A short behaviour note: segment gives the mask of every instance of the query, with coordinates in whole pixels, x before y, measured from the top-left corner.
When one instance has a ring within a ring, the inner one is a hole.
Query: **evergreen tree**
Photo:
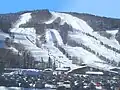
[[[48,61],[48,68],[52,68],[52,60],[49,56]]]

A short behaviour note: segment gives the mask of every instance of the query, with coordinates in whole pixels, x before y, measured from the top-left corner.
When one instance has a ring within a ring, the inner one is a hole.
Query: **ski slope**
[[[53,22],[51,21],[53,21],[57,18],[59,17],[61,18],[61,24],[62,26],[65,22],[73,27],[73,28],[78,29],[85,32],[91,32],[94,30],[92,28],[87,25],[85,21],[82,20],[72,16],[68,14],[61,13],[55,12],[51,12],[54,18],[52,19],[54,20],[48,21],[44,23],[48,24]],[[84,30],[84,28],[85,28],[85,29]],[[55,17],[56,17],[56,18],[55,18]]]
[[[112,35],[110,39],[116,40],[116,42],[118,42],[115,37],[116,37],[116,33],[117,34],[119,30],[111,30],[113,31],[109,30],[106,30],[107,33]]]
[[[18,27],[22,24],[26,24],[24,23],[30,22],[28,21],[32,18],[31,13],[25,13],[21,15],[19,20],[13,25],[13,28],[20,28]]]
[[[112,34],[112,35],[116,35],[117,34],[119,30],[106,30],[106,32]]]
[[[45,44],[44,47],[49,53],[49,55],[52,59],[53,60],[55,60],[56,65],[59,67],[71,67],[71,70],[79,68],[81,66],[78,66],[74,64],[72,64],[72,60],[69,60],[59,49],[54,46],[49,44]],[[54,62],[55,61],[53,61],[53,62]]]
[[[68,36],[70,37],[67,37],[71,40],[75,41],[79,44],[81,44],[81,43],[95,51],[96,53],[100,53],[99,54],[104,56],[112,61],[113,60],[117,62],[120,62],[119,57],[120,59],[120,57],[119,53],[116,52],[112,50],[107,48],[99,43],[102,41],[104,45],[105,44],[109,46],[113,47],[119,50],[120,50],[120,46],[116,39],[109,39],[98,34],[99,33],[94,32],[94,30],[84,21],[78,18],[68,14],[55,12],[51,12],[54,18],[51,18],[51,20],[44,23],[48,24],[52,23],[55,19],[59,17],[61,18],[61,23],[59,24],[63,25],[66,21],[66,23],[72,26],[73,30],[73,32],[70,32]],[[72,53],[74,57],[74,55],[75,55],[79,56],[77,55],[78,51],[76,50],[74,51],[77,53]],[[91,35],[91,36],[88,36],[86,35],[87,33]],[[90,54],[86,54],[86,58],[87,56],[90,57],[89,55]],[[83,61],[86,61],[87,64],[88,60],[87,59],[87,62],[85,58]],[[111,33],[116,33],[117,31],[113,32]],[[91,60],[91,62],[94,62],[94,60]],[[101,66],[102,68],[102,64],[98,64]],[[98,39],[96,41],[95,37],[96,38]],[[91,57],[91,58],[95,58],[93,57]],[[96,66],[98,65],[97,63]],[[93,37],[91,37],[92,35]],[[94,36],[95,38],[93,38]]]
[[[82,59],[85,64],[92,65],[92,66],[108,70],[113,66],[104,63],[106,62],[102,60],[97,57],[96,55],[89,52],[81,47],[76,47],[64,46],[63,41],[58,31],[54,29],[46,29],[45,32],[45,39],[47,43],[40,46],[42,47],[40,48],[36,46],[36,41],[38,38],[36,34],[36,30],[33,28],[19,28],[19,26],[26,23],[30,21],[31,17],[32,19],[31,13],[26,13],[21,15],[19,20],[14,24],[13,29],[12,27],[10,31],[14,34],[15,37],[14,40],[15,43],[19,43],[23,45],[28,51],[30,51],[35,58],[36,61],[40,61],[42,57],[45,62],[48,62],[49,54],[53,61],[54,59],[58,67],[71,67],[71,69],[75,69],[81,67],[74,64],[72,64],[72,60],[69,60],[58,48],[54,46],[54,45],[56,41],[59,46],[63,46],[66,51],[72,56],[76,56],[78,58]],[[96,54],[98,53],[111,60],[111,61],[113,60],[117,62],[120,62],[120,54],[111,50],[100,44],[101,40],[104,44],[110,45],[108,46],[114,47],[119,50],[120,50],[120,46],[118,42],[114,39],[109,39],[100,35],[93,30],[86,22],[78,18],[68,14],[55,12],[51,12],[53,16],[52,17],[49,21],[43,22],[50,25],[53,21],[59,17],[61,18],[61,23],[59,24],[64,25],[62,24],[66,23],[72,26],[73,30],[73,31],[68,33],[68,39],[77,42],[78,44],[82,44],[88,47],[96,52]],[[86,35],[87,33],[91,35],[92,36],[90,36]],[[113,32],[111,33],[115,33],[117,32]],[[93,35],[95,38],[92,37]],[[97,39],[98,40],[94,39],[97,38]],[[112,32],[107,32],[110,33]],[[100,62],[102,63],[97,63]],[[109,66],[110,68],[108,68]]]
[[[46,32],[46,39],[47,43],[49,43],[54,44],[52,43],[57,42],[59,46],[60,45],[63,45],[63,41],[58,31],[54,29],[47,29]]]
[[[108,44],[110,46],[115,47],[115,48],[120,50],[120,46],[118,42],[116,41],[118,40],[112,39],[107,39],[107,38],[102,36],[95,32],[93,32],[94,30],[84,21],[78,18],[68,14],[55,12],[51,12],[54,18],[51,19],[54,19],[46,22],[45,23],[47,24],[52,23],[56,18],[60,17],[61,19],[61,24],[62,26],[65,22],[73,27],[73,28],[82,32],[91,34],[91,35],[96,37],[100,42],[101,40],[104,44]]]
[[[68,46],[62,46],[69,55],[72,56],[77,57],[78,60],[82,60],[83,62],[84,63],[88,65],[89,66],[95,67],[100,69],[109,70],[114,67],[110,65],[100,59],[95,55],[87,51],[80,47],[73,47],[66,45]]]
[[[99,41],[94,39],[94,38],[88,36],[81,33],[77,34],[73,35],[74,34],[70,35],[69,34],[70,39],[75,41],[80,44],[82,43],[83,44],[95,51],[97,54],[97,52],[101,55],[105,56],[105,57],[110,59],[111,60],[116,60],[114,61],[119,62],[120,60],[119,61],[120,55],[120,54],[115,52],[114,51],[107,48],[102,45],[101,45]]]
[[[19,20],[15,23],[13,27],[10,31],[12,32],[10,33],[13,33],[15,37],[14,40],[15,44],[16,43],[22,44],[25,48],[26,50],[30,51],[33,56],[34,57],[36,61],[40,61],[41,59],[42,56],[43,58],[43,59],[46,63],[48,60],[48,52],[43,49],[37,47],[36,44],[36,36],[37,38],[36,34],[36,30],[33,28],[20,28],[18,27],[22,24],[26,24],[25,23],[29,22],[29,21],[32,17],[31,18],[31,13],[26,13],[21,15]]]

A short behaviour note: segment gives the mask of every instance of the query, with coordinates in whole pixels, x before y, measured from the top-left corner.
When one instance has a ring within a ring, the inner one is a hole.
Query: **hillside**
[[[0,17],[0,27],[1,31],[10,35],[10,40],[12,40],[11,47],[18,51],[18,52],[17,56],[16,54],[14,59],[18,65],[18,67],[22,66],[22,65],[25,59],[28,65],[29,62],[30,64],[29,68],[30,67],[32,66],[32,62],[36,61],[36,66],[42,67],[41,66],[41,65],[45,67],[49,66],[49,67],[54,64],[58,67],[71,67],[71,69],[79,68],[81,64],[86,64],[90,66],[95,67],[106,70],[109,70],[114,67],[119,67],[120,63],[120,44],[119,46],[120,39],[119,37],[120,19],[118,19],[103,17],[87,14],[82,13],[62,12],[54,12],[47,10],[36,10],[34,11],[28,11],[15,13],[7,14],[1,14]],[[6,58],[6,62],[8,59],[10,58]],[[26,58],[21,58],[21,57],[25,57]],[[42,64],[40,63],[44,63],[44,65]]]

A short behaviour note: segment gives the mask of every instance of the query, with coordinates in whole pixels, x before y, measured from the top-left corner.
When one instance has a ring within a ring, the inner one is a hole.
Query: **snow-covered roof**
[[[101,75],[105,74],[103,72],[99,72],[87,71],[86,74],[92,74]]]
[[[56,68],[56,71],[68,71],[70,69],[66,68]]]
[[[50,68],[46,68],[46,69],[43,70],[45,71],[54,71]]]
[[[78,68],[72,69],[69,71],[67,72],[70,73],[75,70],[80,69],[87,67],[88,66],[79,66]]]

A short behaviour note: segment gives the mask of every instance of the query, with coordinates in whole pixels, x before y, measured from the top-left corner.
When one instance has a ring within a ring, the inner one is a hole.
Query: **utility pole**
[[[49,55],[48,62],[48,68],[51,68],[52,66],[52,61]]]

